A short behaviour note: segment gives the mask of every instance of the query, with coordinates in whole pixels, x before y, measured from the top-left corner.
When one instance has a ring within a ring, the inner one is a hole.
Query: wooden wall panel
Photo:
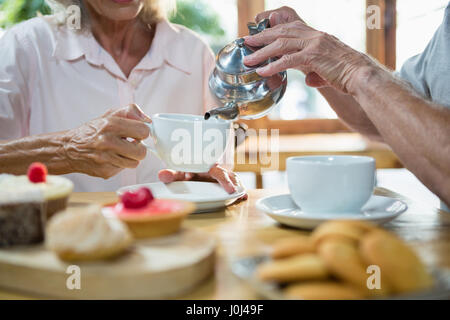
[[[396,0],[366,0],[367,6],[375,5],[380,8],[381,17],[381,29],[372,29],[366,28],[366,45],[367,53],[376,59],[381,63],[394,70],[396,66]],[[366,13],[368,17],[367,11]]]
[[[238,9],[238,36],[240,37],[244,36],[248,34],[247,23],[250,22],[254,22],[254,19],[257,14],[264,11],[265,5],[265,0],[236,0]]]

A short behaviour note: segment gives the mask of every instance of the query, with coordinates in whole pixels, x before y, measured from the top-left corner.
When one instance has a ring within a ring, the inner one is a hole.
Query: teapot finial
[[[236,45],[241,48],[244,46],[245,42],[244,38],[239,38],[235,40]]]
[[[247,25],[249,32],[250,35],[253,35],[258,33],[268,28],[270,23],[268,18],[261,20],[259,23],[249,22]]]

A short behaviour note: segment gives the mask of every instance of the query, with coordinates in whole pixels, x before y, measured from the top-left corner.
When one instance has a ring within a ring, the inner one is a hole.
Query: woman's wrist
[[[67,132],[59,132],[55,133],[45,134],[25,137],[20,139],[0,142],[0,173],[25,174],[29,165],[33,162],[41,162],[47,165],[50,174],[65,174],[73,171],[66,157],[64,146],[67,142]]]

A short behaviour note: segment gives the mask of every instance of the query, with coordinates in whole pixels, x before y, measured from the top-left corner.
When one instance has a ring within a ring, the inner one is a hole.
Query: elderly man
[[[251,46],[266,46],[246,58],[245,64],[254,66],[270,57],[281,57],[280,59],[256,70],[260,75],[267,76],[291,68],[299,69],[306,74],[306,84],[319,90],[342,120],[355,130],[372,138],[383,141],[389,145],[407,168],[411,171],[448,206],[450,201],[450,3],[446,8],[444,21],[423,53],[408,60],[403,67],[400,74],[401,79],[364,54],[354,50],[330,35],[316,30],[306,25],[293,9],[286,7],[257,14],[256,21],[269,17],[272,28],[246,38],[246,43]],[[443,209],[449,209],[443,204]]]

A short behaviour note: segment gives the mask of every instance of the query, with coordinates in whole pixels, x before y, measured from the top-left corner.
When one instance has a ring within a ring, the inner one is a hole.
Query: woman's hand
[[[94,176],[101,177],[106,179],[115,175],[125,168],[136,168],[141,160],[145,158],[147,149],[139,142],[149,136],[149,127],[143,122],[151,122],[150,118],[144,114],[142,110],[134,104],[118,110],[110,110],[101,117],[88,122],[77,128],[66,132],[65,135],[64,151],[72,172],[79,172]]]
[[[257,16],[257,19],[270,18],[271,27],[255,35],[246,37],[245,42],[249,45],[255,47],[265,46],[246,58],[244,62],[248,65],[256,65],[270,58],[281,58],[265,66],[257,69],[257,73],[262,76],[267,77],[290,68],[298,69],[306,73],[306,83],[313,87],[331,86],[345,93],[350,93],[354,91],[355,79],[359,73],[375,65],[373,61],[365,55],[349,47],[333,36],[316,30],[305,24],[292,9],[285,7],[273,11],[265,12]]]
[[[164,183],[168,183],[176,181],[203,181],[218,182],[229,194],[236,192],[239,188],[243,188],[243,185],[238,175],[237,174],[222,167],[216,164],[210,169],[208,173],[189,173],[177,171],[172,170],[168,169],[161,170],[158,175],[159,179]],[[247,193],[238,200],[247,200],[248,196]]]

